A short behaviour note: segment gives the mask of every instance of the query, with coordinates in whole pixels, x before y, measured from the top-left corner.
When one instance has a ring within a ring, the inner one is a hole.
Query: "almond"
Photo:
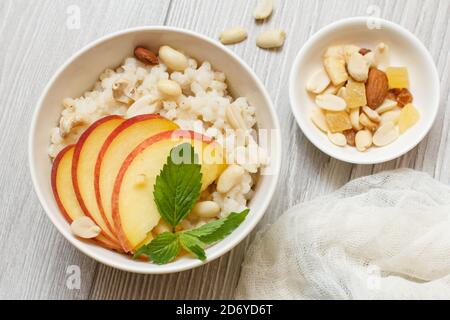
[[[386,74],[382,71],[375,68],[370,68],[367,82],[366,83],[366,92],[367,104],[370,108],[374,109],[380,106],[384,101],[387,95],[388,91],[388,80]]]
[[[156,54],[149,50],[143,47],[136,47],[134,51],[134,54],[137,59],[145,64],[149,64],[154,65],[159,63]]]

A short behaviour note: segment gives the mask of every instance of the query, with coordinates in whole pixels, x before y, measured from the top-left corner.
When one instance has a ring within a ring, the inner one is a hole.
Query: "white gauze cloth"
[[[450,299],[450,187],[433,179],[427,174],[405,169],[400,169],[354,180],[330,195],[294,207],[279,218],[276,223],[259,233],[247,252],[236,293],[236,299]]]

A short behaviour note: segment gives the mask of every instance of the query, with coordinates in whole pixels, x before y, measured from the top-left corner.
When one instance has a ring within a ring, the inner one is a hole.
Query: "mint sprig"
[[[198,157],[195,153],[191,144],[184,143],[172,149],[166,163],[161,171],[159,176],[157,176],[153,194],[159,212],[164,221],[165,221],[174,228],[187,216],[198,199],[200,195],[202,174],[201,173],[201,166],[198,162]]]
[[[184,233],[188,234],[197,238],[201,241],[206,244],[211,244],[221,240],[233,232],[245,219],[249,212],[249,208],[239,213],[232,212],[225,218],[214,221],[204,225],[196,229],[185,231]]]
[[[172,149],[165,165],[157,177],[153,193],[156,205],[163,220],[172,226],[172,232],[165,232],[160,234],[149,243],[139,248],[132,257],[135,259],[143,255],[148,257],[157,264],[165,264],[174,260],[179,254],[182,248],[202,261],[206,260],[205,247],[222,239],[233,232],[245,219],[249,212],[249,208],[239,213],[232,212],[228,216],[206,224],[198,228],[179,232],[175,232],[176,226],[189,214],[200,195],[202,174],[201,173],[201,166],[191,144],[184,143]]]
[[[134,260],[142,255],[146,255],[158,264],[165,264],[173,260],[178,254],[180,250],[180,244],[177,235],[173,233],[169,232],[164,232],[159,235],[148,244],[141,247],[137,250],[133,256]]]
[[[137,258],[143,255],[148,256],[151,260],[157,264],[166,264],[176,258],[182,248],[203,261],[206,260],[206,255],[205,250],[206,245],[214,243],[221,240],[234,231],[245,219],[249,212],[249,208],[239,213],[232,212],[228,216],[206,224],[198,228],[190,230],[175,233],[169,232],[165,232],[159,235],[148,244],[141,247],[135,252],[133,258]]]

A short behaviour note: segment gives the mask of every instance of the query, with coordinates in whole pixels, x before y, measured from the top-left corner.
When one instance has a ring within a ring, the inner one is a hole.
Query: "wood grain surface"
[[[202,267],[177,274],[153,276],[132,274],[106,267],[85,256],[69,244],[52,225],[42,209],[32,187],[27,160],[27,137],[32,114],[42,90],[52,75],[61,64],[84,45],[108,33],[135,26],[150,25],[166,25],[190,29],[216,39],[226,26],[241,25],[247,28],[250,37],[246,42],[229,47],[250,65],[264,83],[276,107],[283,131],[283,164],[277,193],[259,227],[270,224],[288,208],[295,204],[330,192],[354,178],[394,168],[407,167],[424,171],[446,184],[450,181],[449,107],[450,71],[450,0],[422,0],[277,0],[273,16],[266,23],[255,23],[252,15],[256,0],[95,0],[1,0],[0,5],[0,129],[0,298],[7,299],[217,299],[232,298],[238,279],[244,252],[255,232],[231,252],[217,260]],[[288,77],[294,57],[308,38],[322,27],[341,18],[366,15],[376,15],[400,24],[415,34],[431,52],[440,73],[441,89],[441,103],[438,117],[429,135],[413,150],[399,159],[378,165],[365,166],[347,164],[330,158],[314,147],[300,131],[290,110],[288,98]],[[287,30],[288,35],[284,48],[276,51],[264,51],[254,46],[257,33],[271,27],[279,27]],[[81,289],[69,289],[66,284],[68,277],[68,266],[79,266],[81,273]],[[80,29],[69,29],[67,19],[74,10],[80,10]]]

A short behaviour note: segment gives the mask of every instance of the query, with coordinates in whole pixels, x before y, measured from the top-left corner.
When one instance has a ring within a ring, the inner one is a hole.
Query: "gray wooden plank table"
[[[63,62],[80,48],[103,35],[129,27],[145,25],[167,25],[190,29],[214,38],[227,26],[244,25],[249,33],[249,40],[230,47],[250,65],[265,84],[276,107],[283,130],[283,164],[277,193],[259,227],[272,222],[285,210],[295,204],[330,192],[354,178],[394,168],[407,167],[424,171],[447,184],[450,180],[449,107],[450,71],[450,1],[446,0],[328,0],[277,0],[274,14],[265,24],[255,23],[251,16],[256,1],[228,0],[96,0],[1,0],[0,5],[0,129],[0,298],[13,299],[29,298],[40,299],[112,299],[231,298],[238,280],[240,267],[246,248],[252,240],[250,236],[231,252],[217,260],[197,269],[176,274],[155,276],[139,275],[118,271],[100,264],[80,253],[65,240],[50,223],[42,209],[33,190],[27,163],[27,137],[31,116],[39,96],[50,77]],[[441,103],[438,118],[430,133],[417,147],[401,158],[379,165],[364,166],[347,164],[330,158],[309,143],[298,127],[290,111],[288,96],[288,77],[294,57],[306,40],[322,27],[343,17],[374,15],[399,23],[417,35],[430,51],[438,67],[441,83]],[[269,27],[286,28],[288,35],[285,45],[280,51],[264,51],[255,47],[255,35]],[[68,266],[79,265],[81,272],[81,289],[69,289],[66,284]],[[80,15],[79,29],[71,18],[79,9]]]

